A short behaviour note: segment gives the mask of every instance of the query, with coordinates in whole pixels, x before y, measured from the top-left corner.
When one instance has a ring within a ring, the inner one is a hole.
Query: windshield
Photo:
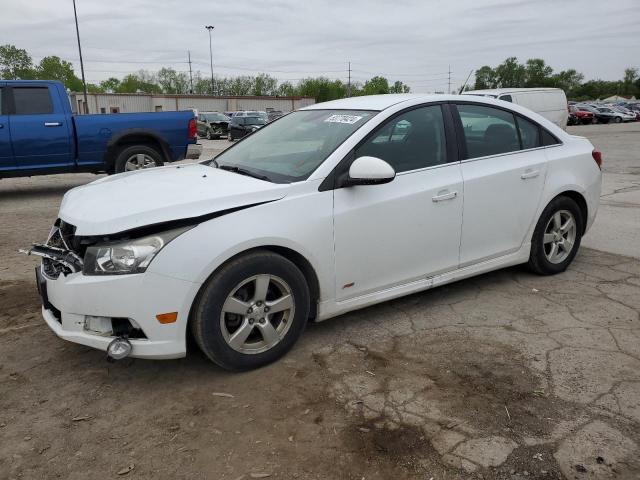
[[[212,122],[227,121],[230,119],[229,118],[222,114],[218,113],[208,113],[206,114],[202,114],[206,122]]]
[[[291,113],[258,130],[218,156],[215,160],[219,166],[237,167],[255,174],[266,177],[272,182],[287,183],[305,180],[334,150],[359,128],[374,116],[376,112],[366,111],[334,110],[309,110]]]

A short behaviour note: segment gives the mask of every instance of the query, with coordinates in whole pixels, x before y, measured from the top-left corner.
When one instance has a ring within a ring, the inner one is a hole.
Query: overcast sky
[[[453,86],[461,85],[471,70],[486,64],[495,66],[509,56],[517,56],[522,62],[531,57],[541,57],[556,70],[575,68],[587,78],[620,79],[627,66],[640,67],[640,0],[397,0],[391,1],[357,0],[189,0],[76,0],[87,80],[97,82],[110,76],[122,76],[140,69],[156,71],[164,65],[188,72],[187,50],[191,50],[193,68],[209,76],[209,42],[205,24],[214,24],[213,41],[214,73],[220,76],[265,72],[284,80],[323,75],[347,81],[347,61],[352,61],[352,78],[359,82],[378,74],[404,81],[416,92],[446,90],[450,65]],[[43,56],[54,55],[74,62],[79,77],[78,56],[71,0],[0,0],[0,44],[13,44],[28,51],[37,63]]]

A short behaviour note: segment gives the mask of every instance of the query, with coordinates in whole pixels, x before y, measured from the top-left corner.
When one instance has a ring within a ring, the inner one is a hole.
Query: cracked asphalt
[[[640,479],[640,153],[640,124],[576,127],[570,131],[589,137],[603,152],[605,163],[603,201],[596,223],[568,272],[551,277],[538,277],[517,266],[354,312],[307,328],[298,346],[282,361],[260,370],[241,374],[222,372],[195,350],[184,360],[106,362],[102,353],[57,339],[43,324],[32,279],[35,260],[16,255],[17,248],[45,237],[65,190],[96,178],[90,175],[70,175],[0,181],[0,359],[0,478],[171,478],[248,479],[253,478],[368,479]],[[226,147],[227,141],[206,143],[206,154]]]

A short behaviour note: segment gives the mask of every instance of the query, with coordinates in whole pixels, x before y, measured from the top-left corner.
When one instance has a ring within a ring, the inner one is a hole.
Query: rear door
[[[12,151],[8,112],[8,103],[5,98],[6,98],[7,90],[4,82],[0,82],[0,171],[5,170],[11,170],[15,169],[15,164]]]
[[[58,98],[57,91],[46,85],[36,85],[32,86],[16,86],[11,88],[10,128],[15,162],[18,169],[37,169],[63,167],[74,165],[72,152],[71,137],[71,126],[66,123],[71,119],[65,113],[61,103],[62,99]]]
[[[492,106],[460,102],[456,104],[459,119],[458,130],[462,139],[463,159],[461,163],[465,197],[460,252],[460,267],[512,253],[520,248],[532,223],[540,201],[545,180],[547,164],[545,151],[541,146],[541,127],[519,115]]]

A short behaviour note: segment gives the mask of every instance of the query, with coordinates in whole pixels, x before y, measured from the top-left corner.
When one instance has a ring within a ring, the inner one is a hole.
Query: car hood
[[[76,236],[108,235],[159,223],[202,216],[230,209],[281,199],[286,195],[288,185],[277,184],[199,164],[157,168],[125,173],[102,178],[89,184],[75,188],[65,194],[60,209],[60,219],[76,226]]]

